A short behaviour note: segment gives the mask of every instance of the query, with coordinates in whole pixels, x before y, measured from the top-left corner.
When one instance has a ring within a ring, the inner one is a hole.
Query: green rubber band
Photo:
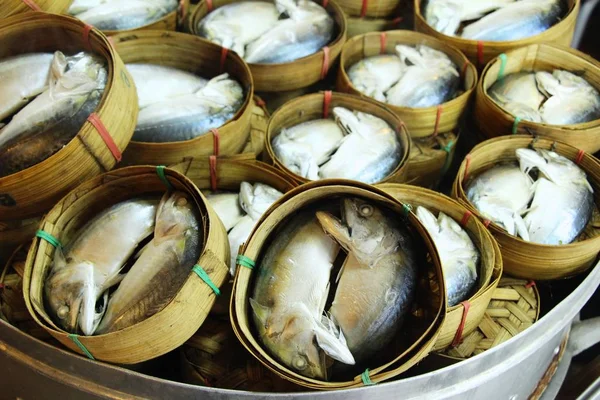
[[[504,77],[506,64],[507,62],[507,55],[503,53],[498,56],[500,58],[501,62],[498,74],[498,80],[502,80]]]
[[[369,369],[367,368],[361,375],[361,377],[362,381],[365,386],[371,386],[377,384],[371,380],[369,374]]]
[[[512,127],[512,133],[513,135],[517,133],[517,129],[519,122],[520,124],[521,118],[516,116]]]
[[[249,258],[243,255],[238,255],[236,259],[237,266],[238,265],[239,265],[243,266],[252,270],[255,266],[255,262]]]
[[[84,353],[89,359],[94,360],[96,359],[93,356],[87,349],[80,341],[78,338],[78,335],[74,334],[69,334],[68,336]]]
[[[57,248],[62,248],[62,246],[59,240],[52,235],[42,230],[38,230],[36,233],[36,237],[40,238],[46,241],[54,247]]]
[[[403,204],[403,210],[405,214],[407,217],[412,210],[412,206],[408,204]]]
[[[165,173],[165,169],[166,167],[162,165],[158,166],[157,165],[156,170],[157,174],[160,179],[170,191],[174,189],[172,185],[168,180]]]
[[[450,141],[447,145],[442,147],[441,149],[447,153],[446,159],[443,166],[441,173],[441,177],[443,177],[447,172],[450,167],[451,161],[451,152],[454,145],[454,141]]]
[[[196,264],[194,266],[192,270],[212,289],[217,296],[221,294],[220,290],[212,281],[209,276],[206,272],[200,265]]]

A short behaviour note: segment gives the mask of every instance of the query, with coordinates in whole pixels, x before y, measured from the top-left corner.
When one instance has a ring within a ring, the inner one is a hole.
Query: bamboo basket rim
[[[598,244],[600,247],[600,236],[595,237],[560,245],[551,245],[528,242],[517,236],[510,235],[503,229],[498,226],[495,222],[491,221],[488,228],[495,234],[500,235],[510,241],[523,246],[528,246],[535,249],[539,249],[539,251],[533,251],[528,256],[529,258],[543,260],[548,259],[543,250],[554,249],[572,249],[575,253],[577,249],[590,243]],[[502,136],[484,141],[473,148],[467,156],[469,156],[481,149],[499,142],[510,141],[514,141],[515,150],[519,148],[526,148],[533,144],[544,144],[550,147],[554,144],[575,150],[576,148],[566,143],[548,139],[526,135],[514,135],[510,136]],[[481,220],[487,220],[467,198],[464,189],[464,174],[466,167],[467,157],[465,157],[459,168],[454,185],[455,185],[458,197],[458,201],[468,208]],[[600,171],[600,161],[586,152],[581,159],[593,164]],[[491,167],[509,159],[489,161],[484,166]],[[470,177],[475,176],[477,172],[481,171],[484,167],[469,171]],[[554,149],[556,153],[565,157],[574,162],[573,157],[569,157]],[[579,164],[579,166],[586,174],[589,180],[588,169]],[[594,199],[594,202],[597,208],[599,200]],[[512,251],[503,247],[502,252]],[[516,155],[510,159],[516,161]],[[600,187],[600,180],[598,184]]]
[[[583,64],[583,69],[587,71],[597,71],[600,77],[600,62],[592,58],[584,56],[585,54],[576,49],[554,43],[544,42],[542,43],[536,43],[521,47],[509,50],[502,54],[509,58],[513,54],[525,51],[528,53],[535,52],[536,59],[540,51],[548,49],[567,55],[574,56],[587,66]],[[489,103],[496,113],[502,114],[502,117],[513,121],[516,117],[509,113],[495,101],[491,97],[488,93],[488,89],[499,79],[496,77],[486,89],[489,71],[496,66],[501,61],[500,54],[490,60],[486,65],[477,84],[477,95],[483,95],[485,100]],[[535,122],[524,119],[519,120],[519,124],[526,127],[525,129],[531,128],[542,127],[549,129],[556,129],[568,131],[574,133],[584,130],[600,126],[600,118],[591,121],[566,125],[550,124],[543,122]],[[512,73],[525,72],[534,72],[543,70],[530,70],[526,69],[514,70],[509,67],[504,74],[505,77]],[[600,87],[595,87],[596,90],[600,91]],[[565,69],[560,66],[555,69]],[[592,83],[588,82],[592,87]],[[588,132],[580,132],[586,134]]]
[[[407,167],[409,162],[412,145],[412,141],[405,123],[395,114],[391,110],[380,103],[372,99],[342,92],[330,91],[331,95],[331,103],[336,98],[345,101],[353,100],[365,103],[375,107],[379,108],[381,112],[387,114],[386,119],[378,117],[386,122],[394,131],[402,147],[402,157],[396,168],[380,181],[382,183],[399,173],[402,169]],[[273,124],[274,119],[285,110],[294,108],[300,103],[306,100],[316,99],[325,96],[326,91],[318,91],[320,92],[306,94],[295,98],[288,101],[278,108],[269,118],[265,136],[265,149],[275,166],[283,171],[294,179],[302,184],[313,182],[327,180],[325,179],[310,180],[293,172],[279,160],[274,151],[272,145],[272,140],[274,139]],[[399,121],[399,124],[393,124],[389,122],[395,120]],[[330,106],[330,114],[334,106]],[[280,135],[280,131],[275,135],[276,136]],[[340,179],[338,178],[327,178],[330,179]],[[303,122],[311,121],[310,119]]]
[[[20,2],[24,3],[25,10],[16,12],[7,16],[0,16],[0,18],[6,18],[30,12],[38,12],[35,10],[25,2],[21,0],[16,0],[17,5]],[[68,10],[74,1],[75,0],[62,0],[64,4],[60,7],[65,12]],[[38,1],[33,4],[41,8],[41,12],[51,13],[58,14],[58,12],[45,10],[44,7],[36,3],[40,2]],[[54,0],[49,0],[50,4],[57,2]],[[46,6],[46,3],[43,4]]]
[[[340,66],[339,71],[340,75],[348,84],[353,90],[358,91],[353,84],[347,73],[347,69],[352,66],[346,66],[345,54],[350,46],[355,42],[362,41],[363,55],[361,59],[365,59],[364,54],[365,39],[369,37],[386,37],[386,40],[393,40],[394,37],[400,36],[400,40],[406,37],[420,38],[424,41],[434,42],[442,47],[447,48],[443,51],[454,63],[453,57],[464,62],[464,71],[459,71],[461,82],[463,86],[467,85],[466,73],[468,69],[474,78],[472,84],[459,95],[445,102],[435,106],[425,107],[417,107],[397,106],[385,102],[374,100],[389,107],[393,110],[396,109],[402,112],[417,110],[423,113],[429,112],[435,114],[440,106],[446,108],[460,105],[458,103],[466,101],[471,95],[476,88],[479,78],[477,69],[473,63],[460,50],[450,43],[420,32],[408,30],[399,29],[380,32],[370,32],[355,36],[347,40],[342,49],[340,56]],[[391,53],[381,53],[386,55]],[[370,98],[369,96],[363,95],[365,97]],[[451,52],[451,56],[447,53]]]

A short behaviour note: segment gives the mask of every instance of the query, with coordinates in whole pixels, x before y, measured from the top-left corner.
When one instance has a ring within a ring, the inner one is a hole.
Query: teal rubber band
[[[200,265],[196,264],[193,268],[192,270],[212,289],[217,296],[221,294],[220,290],[212,281],[209,276],[206,272]]]
[[[46,241],[54,247],[57,248],[62,248],[62,246],[59,240],[52,235],[42,230],[38,230],[36,233],[36,237],[40,238]]]
[[[512,133],[513,135],[517,133],[517,129],[519,122],[520,124],[521,118],[516,116],[512,127]]]
[[[498,56],[499,57],[501,62],[498,74],[498,80],[502,80],[504,77],[507,60],[507,55],[503,53]]]
[[[84,353],[89,359],[94,360],[96,359],[93,356],[87,349],[80,341],[78,338],[78,335],[74,334],[69,334],[68,336]]]
[[[408,204],[403,204],[403,210],[405,214],[407,217],[412,210],[412,206]]]
[[[371,380],[369,374],[369,369],[367,368],[361,375],[361,377],[362,381],[365,386],[371,386],[377,384]]]
[[[240,265],[250,269],[253,269],[255,266],[255,262],[249,258],[243,255],[238,255],[236,259],[237,266],[238,265]]]
[[[443,166],[441,174],[442,178],[447,172],[450,166],[451,162],[451,152],[454,145],[454,141],[450,141],[447,145],[442,147],[441,149],[447,153],[446,159]]]
[[[166,167],[162,165],[158,166],[157,165],[156,170],[157,174],[160,179],[170,191],[174,189],[172,185],[168,180],[165,173],[165,169]]]

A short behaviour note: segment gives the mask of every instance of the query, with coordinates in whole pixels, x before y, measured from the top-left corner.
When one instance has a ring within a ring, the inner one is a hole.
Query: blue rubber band
[[[236,260],[237,265],[239,265],[243,266],[252,270],[255,266],[255,262],[249,258],[243,255],[238,255],[236,259]]]
[[[62,248],[62,246],[60,242],[57,238],[50,234],[42,230],[38,230],[35,236],[42,239],[46,241],[54,247],[57,248]]]
[[[221,294],[220,290],[212,281],[209,276],[206,272],[200,265],[196,264],[193,268],[192,270],[212,289],[214,293],[218,296]]]
[[[69,334],[68,337],[70,339],[76,344],[89,359],[94,360],[96,359],[93,356],[87,349],[80,341],[77,334]]]

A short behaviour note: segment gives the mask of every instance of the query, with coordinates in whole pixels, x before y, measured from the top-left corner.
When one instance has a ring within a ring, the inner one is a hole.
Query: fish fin
[[[262,305],[253,299],[251,297],[249,300],[251,308],[252,308],[255,315],[263,326],[266,326],[270,313],[271,312],[269,308],[263,305]]]
[[[336,277],[335,283],[338,284],[342,276],[343,272],[344,271],[346,266],[346,262],[344,262],[341,267]]]
[[[345,364],[351,365],[355,365],[355,360],[349,349],[342,331],[340,329],[338,334],[333,322],[326,316],[322,316],[322,320],[321,324],[318,324],[314,331],[318,346],[330,357]]]
[[[104,286],[105,291],[106,290],[118,284],[125,278],[126,274],[116,274],[116,275],[106,281],[103,286]]]
[[[515,213],[514,216],[514,224],[516,232],[524,241],[530,241],[529,233],[524,220],[521,216]]]
[[[52,267],[51,271],[57,271],[66,267],[67,266],[67,262],[64,253],[63,249],[60,247],[58,247],[55,252],[54,259],[53,267]]]
[[[240,184],[239,201],[240,207],[248,214],[250,214],[249,210],[251,210],[251,206],[253,203],[255,197],[254,194],[254,189],[253,185],[245,181]]]
[[[331,236],[339,243],[347,249],[349,245],[350,241],[350,233],[347,227],[337,218],[331,214],[321,211],[316,212],[316,216],[319,222],[325,233]]]

